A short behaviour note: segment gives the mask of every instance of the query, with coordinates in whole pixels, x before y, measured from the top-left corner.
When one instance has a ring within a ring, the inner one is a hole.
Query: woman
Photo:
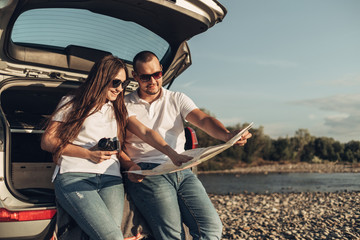
[[[98,150],[97,145],[98,141],[103,138],[113,139],[117,137],[121,147],[124,147],[125,133],[125,127],[160,151],[166,154],[175,162],[186,162],[190,158],[178,154],[172,149],[167,144],[157,133],[141,124],[135,117],[128,118],[123,98],[124,90],[129,83],[127,69],[123,61],[109,54],[94,64],[85,82],[71,95],[64,97],[53,114],[41,141],[42,149],[51,152],[57,165],[54,175],[55,194],[59,203],[75,220],[80,227],[93,239],[124,239],[120,230],[124,195],[123,181],[121,177],[118,156],[125,154],[120,150]]]

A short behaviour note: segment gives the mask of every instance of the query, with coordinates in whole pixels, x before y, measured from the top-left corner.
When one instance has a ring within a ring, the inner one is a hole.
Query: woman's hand
[[[151,129],[147,127],[137,120],[135,116],[131,116],[133,117],[129,117],[128,125],[127,126],[127,130],[128,130],[150,145],[155,148],[169,157],[176,166],[181,166],[181,164],[186,162],[192,159],[193,158],[185,155],[180,155],[173,149],[169,146],[161,136],[160,134]]]
[[[129,180],[135,183],[138,183],[142,181],[145,177],[144,175],[141,175],[133,173],[127,173],[128,177]],[[141,170],[141,167],[136,164],[135,164],[129,168],[128,171],[132,171]]]
[[[119,152],[117,151],[98,151],[100,150],[93,151],[89,149],[89,155],[88,159],[97,164],[102,162],[111,158],[111,155],[115,155]]]
[[[194,158],[186,155],[184,155],[175,153],[174,155],[170,157],[170,158],[174,165],[179,166],[183,165],[182,164],[187,162],[191,160],[192,159]]]

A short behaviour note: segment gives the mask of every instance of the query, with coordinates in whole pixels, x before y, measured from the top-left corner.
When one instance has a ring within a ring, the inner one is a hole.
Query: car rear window
[[[143,50],[151,50],[161,59],[169,48],[169,44],[162,38],[145,28],[133,22],[125,21],[115,18],[81,9],[55,8],[47,8],[43,9],[37,9],[26,11],[19,16],[14,25],[11,35],[11,40],[16,44],[27,44],[35,46],[58,48],[65,48],[69,45],[75,45],[109,52],[127,61],[131,62],[136,53]]]

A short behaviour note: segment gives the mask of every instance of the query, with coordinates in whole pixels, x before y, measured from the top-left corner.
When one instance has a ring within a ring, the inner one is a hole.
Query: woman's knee
[[[203,238],[200,239],[203,239],[215,240],[219,239],[220,240],[222,235],[223,225],[219,217],[213,217],[211,221],[206,224],[205,228],[201,229],[201,234]]]

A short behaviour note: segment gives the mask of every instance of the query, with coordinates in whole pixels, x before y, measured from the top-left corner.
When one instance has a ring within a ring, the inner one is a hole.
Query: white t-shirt
[[[170,91],[162,88],[161,96],[155,101],[150,104],[144,100],[140,98],[137,91],[134,92],[125,96],[125,104],[128,111],[129,117],[135,116],[141,123],[159,133],[172,148],[179,153],[184,152],[185,137],[183,121],[190,112],[198,108],[193,101],[183,93]],[[135,163],[143,162],[160,164],[168,160],[168,157],[159,151],[155,149],[127,130],[126,143],[126,152]]]
[[[112,102],[108,102],[103,105],[101,109],[93,114],[86,118],[78,135],[72,143],[74,144],[88,149],[96,145],[101,138],[113,138],[117,136],[117,125],[114,113]],[[112,155],[110,159],[97,164],[87,159],[62,155],[58,161],[60,166],[57,166],[54,173],[53,178],[54,179],[60,167],[60,173],[74,172],[91,173],[112,175],[121,177],[120,170],[120,163],[116,156],[117,155]],[[70,111],[70,107],[61,110],[54,116],[52,120],[61,122]],[[59,107],[69,101],[72,97],[63,97],[59,104]]]

